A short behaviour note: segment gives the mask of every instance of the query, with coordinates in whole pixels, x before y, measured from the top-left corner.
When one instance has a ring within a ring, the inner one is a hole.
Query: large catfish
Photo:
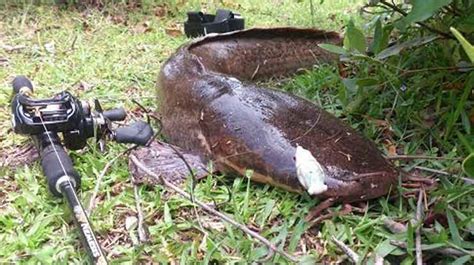
[[[203,162],[212,161],[220,172],[244,174],[247,169],[253,170],[252,180],[281,187],[287,190],[298,192],[310,191],[301,178],[295,155],[299,149],[310,163],[316,164],[315,170],[308,170],[308,174],[316,173],[323,182],[310,194],[322,198],[331,198],[338,201],[351,202],[370,199],[385,195],[398,180],[398,172],[384,158],[372,142],[364,138],[349,126],[310,101],[285,92],[256,85],[253,81],[293,74],[300,69],[309,68],[316,64],[336,61],[335,56],[319,47],[320,43],[340,43],[341,39],[338,33],[308,29],[275,28],[271,29],[252,29],[224,34],[208,36],[180,47],[164,64],[159,77],[158,90],[159,109],[161,114],[164,135],[169,143],[179,147],[191,159],[196,157]],[[173,178],[173,170],[183,169],[182,161],[172,161],[172,155],[159,155],[167,146],[155,143],[150,147],[138,151],[134,154],[165,176]]]

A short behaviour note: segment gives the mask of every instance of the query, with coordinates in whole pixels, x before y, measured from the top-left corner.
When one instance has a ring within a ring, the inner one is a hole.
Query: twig
[[[416,24],[417,24],[432,32],[436,33],[446,38],[453,39],[455,38],[452,35],[434,28],[422,22],[416,22]],[[407,16],[408,14],[404,11],[395,5],[391,3],[385,2],[387,1],[382,0],[380,3],[403,15],[403,16]]]
[[[464,66],[466,67],[458,66],[451,66],[449,67],[439,67],[423,68],[419,69],[403,70],[403,72],[399,74],[402,75],[404,75],[422,72],[441,71],[458,71],[462,70],[465,71],[469,71],[474,70],[474,67],[472,66]]]
[[[459,158],[441,157],[430,156],[420,155],[393,155],[389,156],[385,156],[386,159],[393,160],[402,160],[417,159],[436,160],[454,160],[459,161],[463,159]]]
[[[105,175],[114,162],[119,158],[129,152],[133,149],[137,147],[138,146],[134,146],[129,148],[115,157],[106,164],[99,175],[97,179],[96,184],[94,188],[94,191],[89,201],[89,205],[86,211],[89,215],[91,214],[92,210],[94,207],[94,201],[98,194],[100,186]]]
[[[182,161],[183,161],[191,176],[192,181],[191,186],[190,195],[191,201],[193,204],[193,209],[194,213],[196,216],[197,223],[198,223],[201,230],[206,235],[208,234],[207,233],[203,226],[199,215],[195,205],[194,202],[194,191],[196,186],[197,180],[196,176],[190,165],[187,161],[182,153],[173,146],[169,144],[169,146]]]
[[[74,37],[70,47],[70,51],[74,51],[75,49],[75,47],[78,37],[77,33]]]
[[[210,207],[206,204],[194,198],[194,203],[209,213],[214,215],[238,228],[248,235],[259,241],[265,245],[271,250],[276,252],[280,254],[289,260],[297,263],[298,259],[284,251],[279,249],[273,244],[259,234],[251,230],[247,227],[237,222],[230,217],[217,211]],[[143,164],[134,155],[130,155],[130,158],[134,164],[142,170],[147,174],[153,177],[158,179],[168,188],[173,190],[185,198],[191,201],[191,195],[186,192],[180,188],[159,175],[156,174],[151,171]]]
[[[134,194],[136,205],[138,224],[138,234],[139,242],[144,243],[150,242],[149,241],[149,235],[147,227],[145,223],[144,222],[144,215],[141,206],[141,199],[139,194],[138,187],[134,180],[132,174],[131,179],[131,180],[134,190]]]
[[[434,169],[420,166],[416,166],[413,168],[429,172],[438,174],[447,176],[452,175],[447,172],[435,169]]]
[[[433,169],[425,167],[420,166],[416,166],[413,168],[417,169],[433,173],[441,175],[453,177],[452,174],[450,174],[447,172],[435,169]],[[474,180],[472,179],[461,177],[455,177],[453,178],[458,178],[464,181],[466,185],[467,184],[470,185],[474,185]]]
[[[14,46],[6,45],[2,45],[1,48],[7,52],[11,52],[19,50],[26,48],[26,46],[24,45],[18,45]]]
[[[415,243],[416,263],[418,265],[423,265],[422,253],[421,244],[421,235],[423,204],[423,190],[422,188],[419,192],[418,200],[417,204],[416,213],[416,219],[417,227],[415,233]]]
[[[359,255],[356,253],[341,241],[340,241],[334,236],[331,237],[331,238],[334,243],[350,258],[353,263],[357,264],[359,261]]]
[[[423,250],[426,252],[431,252],[435,254],[438,254],[453,257],[459,257],[467,255],[473,255],[473,253],[467,253],[464,251],[449,247],[438,247],[440,248],[428,249]],[[401,241],[397,240],[390,240],[390,244],[398,247],[406,249],[408,247],[406,242]]]

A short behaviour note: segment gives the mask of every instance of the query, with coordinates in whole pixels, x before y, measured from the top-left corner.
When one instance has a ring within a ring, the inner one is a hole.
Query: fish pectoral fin
[[[184,183],[185,180],[191,176],[191,169],[196,179],[201,179],[210,174],[205,165],[199,157],[195,155],[187,153],[179,148],[166,143],[155,140],[148,146],[139,148],[131,152],[131,154],[138,158],[146,166],[152,171],[161,177],[177,185]],[[156,179],[148,175],[137,167],[130,159],[129,162],[129,169],[136,183],[145,183],[155,185],[161,183],[161,179]]]

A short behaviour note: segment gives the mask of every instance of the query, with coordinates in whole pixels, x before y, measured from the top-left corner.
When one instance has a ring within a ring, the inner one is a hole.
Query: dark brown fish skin
[[[346,202],[365,200],[382,196],[388,193],[391,186],[397,182],[398,173],[383,157],[373,143],[363,138],[354,130],[335,117],[309,101],[282,91],[258,87],[249,80],[292,74],[302,68],[325,62],[333,62],[336,58],[316,45],[322,43],[340,43],[341,39],[337,33],[306,29],[278,28],[274,29],[254,29],[208,37],[183,46],[164,64],[159,78],[158,97],[163,125],[163,133],[169,142],[200,156],[204,160],[213,160],[220,171],[244,174],[246,169],[253,169],[253,180],[282,187],[290,191],[303,192],[302,188],[297,178],[294,157],[297,144],[309,150],[326,171],[328,190],[316,197],[331,198]]]

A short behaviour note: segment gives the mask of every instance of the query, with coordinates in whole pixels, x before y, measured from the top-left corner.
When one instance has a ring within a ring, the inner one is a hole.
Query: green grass
[[[184,22],[186,10],[202,8],[212,12],[223,3],[229,8],[240,11],[245,18],[248,26],[310,26],[341,31],[343,25],[353,15],[360,24],[365,21],[356,14],[363,1],[314,1],[315,13],[312,20],[308,1],[245,1],[236,4],[231,1],[191,1],[187,4],[177,0],[168,5],[170,12],[165,18],[153,15],[156,5],[147,0],[143,9],[132,10],[108,7],[104,13],[94,10],[81,12],[74,9],[60,10],[48,5],[0,5],[0,44],[13,46],[24,45],[22,49],[10,53],[0,48],[0,58],[8,58],[8,65],[0,66],[0,149],[5,152],[28,141],[26,137],[14,135],[11,130],[9,102],[11,93],[10,82],[15,75],[25,74],[35,82],[37,97],[45,97],[66,88],[82,99],[100,99],[106,107],[124,106],[130,110],[137,110],[132,98],[153,109],[154,86],[160,66],[187,38],[168,36],[165,29]],[[369,202],[366,213],[333,218],[314,229],[309,229],[303,220],[308,211],[318,201],[270,187],[253,183],[244,178],[231,179],[224,176],[212,176],[201,181],[196,187],[195,196],[204,201],[218,203],[220,211],[226,212],[240,222],[253,227],[272,242],[299,257],[307,257],[322,262],[334,262],[343,259],[340,250],[329,240],[333,234],[358,253],[372,259],[375,253],[391,253],[391,258],[410,262],[414,257],[414,250],[395,249],[388,244],[391,238],[411,243],[413,230],[400,235],[391,234],[383,225],[383,218],[387,217],[404,223],[414,217],[417,199],[398,198],[391,200],[383,198]],[[142,247],[134,246],[132,240],[136,231],[125,229],[125,218],[136,215],[135,202],[128,172],[127,160],[124,156],[114,164],[101,185],[98,205],[90,217],[110,260],[115,263],[162,262],[178,262],[185,264],[198,262],[241,263],[257,261],[265,257],[269,250],[234,228],[200,211],[198,223],[190,202],[160,187],[140,186],[140,192],[152,242]],[[379,83],[389,80],[386,85],[367,91],[361,95],[347,91],[335,67],[322,65],[283,84],[282,88],[306,97],[343,119],[375,142],[385,153],[390,145],[395,145],[400,153],[439,155],[450,157],[463,157],[467,151],[456,137],[445,138],[445,125],[458,107],[459,91],[446,91],[438,81],[443,78],[431,73],[420,74],[403,80],[410,89],[405,93],[400,92],[400,80],[385,73],[377,74]],[[38,162],[13,169],[0,168],[0,263],[53,263],[81,263],[86,257],[77,237],[69,211],[63,201],[54,198],[48,193]],[[447,226],[438,225],[424,232],[423,244],[453,246],[472,251],[474,189],[455,177],[460,175],[460,162],[456,160],[417,160],[396,163],[407,171],[420,166],[453,172],[452,176],[439,178],[440,182],[437,188],[429,193],[430,209],[446,215],[450,222]],[[85,152],[70,152],[76,167],[84,178],[80,196],[87,206],[99,173],[109,160],[117,156],[126,147],[111,143],[106,154],[99,153],[92,142]],[[463,118],[452,121],[452,130],[469,135],[471,131],[465,111],[473,102],[468,100],[459,115]],[[355,69],[360,77],[371,76],[365,63]],[[456,83],[458,77],[454,74],[446,77],[447,83]],[[276,256],[271,263],[286,263],[282,257]],[[54,43],[54,54],[48,51],[44,45]],[[149,31],[143,32],[141,25],[148,21]],[[387,121],[389,128],[381,127],[379,120]],[[425,119],[433,112],[438,120]],[[446,262],[453,262],[450,257],[440,257]],[[332,210],[337,212],[342,206],[334,206]],[[205,232],[201,231],[200,223],[204,224]],[[227,188],[232,192],[230,202]]]

